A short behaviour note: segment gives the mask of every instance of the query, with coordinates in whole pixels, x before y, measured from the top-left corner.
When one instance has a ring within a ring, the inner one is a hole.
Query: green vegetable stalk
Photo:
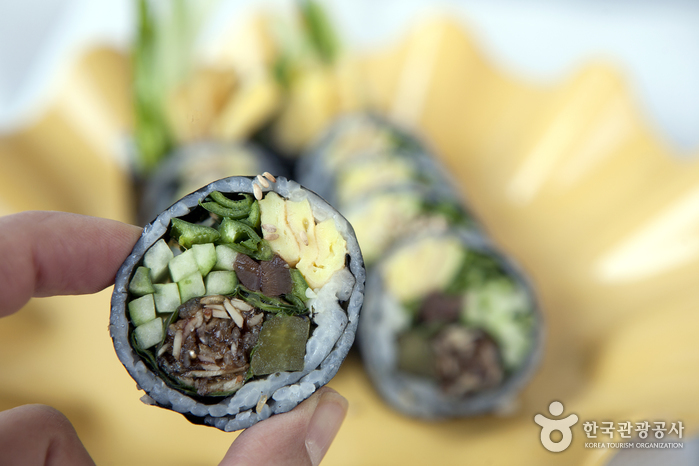
[[[169,2],[150,0],[138,0],[138,23],[132,57],[133,77],[133,97],[135,118],[134,127],[134,135],[137,151],[136,169],[141,174],[146,174],[152,171],[173,147],[174,138],[168,122],[165,107],[166,98],[171,90],[186,77],[193,63],[192,40],[198,25],[200,15],[196,14],[201,5],[190,0],[173,0]]]

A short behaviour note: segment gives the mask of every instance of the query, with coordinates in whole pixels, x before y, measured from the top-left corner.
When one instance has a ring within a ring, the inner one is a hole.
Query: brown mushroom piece
[[[275,255],[271,261],[260,261],[261,277],[261,289],[262,293],[268,296],[278,296],[292,292],[292,283],[289,265],[280,256]]]
[[[450,395],[460,397],[498,386],[504,378],[504,373],[498,347],[494,340],[482,330],[455,325],[449,325],[436,335],[432,343],[436,364],[436,373],[444,392]]]
[[[235,271],[241,284],[250,290],[255,291],[261,291],[261,271],[260,264],[245,254],[238,254],[235,261],[234,266]]]
[[[424,300],[418,311],[417,316],[419,322],[429,323],[436,322],[441,322],[446,323],[457,322],[463,305],[463,295],[448,295],[441,293],[430,293]]]

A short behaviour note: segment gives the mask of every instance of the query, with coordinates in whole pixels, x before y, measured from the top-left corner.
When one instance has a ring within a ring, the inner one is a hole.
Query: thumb
[[[294,466],[299,465],[318,465],[329,448],[345,417],[348,406],[347,400],[330,387],[323,387],[290,412],[274,416],[245,430],[233,443],[219,466],[266,465],[270,464]]]
[[[24,405],[0,413],[0,465],[34,465],[38,466],[61,465],[95,465],[80,441],[76,432],[68,419],[55,409],[41,405]]]

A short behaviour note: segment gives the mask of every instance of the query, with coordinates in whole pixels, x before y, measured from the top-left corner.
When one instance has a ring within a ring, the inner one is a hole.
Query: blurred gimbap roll
[[[252,176],[258,173],[266,172],[286,175],[288,171],[283,163],[277,158],[252,143],[242,143],[211,140],[203,140],[182,145],[176,149],[158,165],[148,177],[143,180],[142,194],[138,202],[138,215],[140,224],[145,224],[180,198],[216,180],[232,176]]]
[[[453,183],[443,169],[417,139],[384,120],[372,115],[358,114],[340,119],[319,142],[314,150],[301,160],[298,176],[302,182],[335,205],[354,225],[367,265],[371,265],[388,246],[406,234],[427,228],[441,230],[450,225],[476,227],[475,221],[456,194]]]
[[[539,359],[542,341],[542,322],[533,294],[521,274],[479,235],[467,230],[451,230],[441,234],[426,234],[407,239],[385,255],[369,274],[365,303],[358,339],[364,364],[373,383],[384,399],[401,413],[422,418],[442,418],[473,415],[496,410],[508,405],[532,374]]]
[[[361,196],[344,206],[342,212],[354,227],[367,266],[373,265],[393,243],[410,234],[427,231],[444,231],[450,226],[459,225],[466,226],[472,224],[472,220],[453,197],[419,187],[406,186],[402,187],[385,189]]]

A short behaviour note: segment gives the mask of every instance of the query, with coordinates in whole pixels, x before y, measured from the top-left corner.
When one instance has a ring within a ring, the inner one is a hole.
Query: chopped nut
[[[252,327],[258,325],[262,320],[264,316],[264,314],[262,313],[258,313],[249,318],[247,321],[248,326]]]
[[[233,306],[229,300],[225,300],[224,303],[225,308],[238,327],[243,328],[244,320],[238,309]]]
[[[253,307],[240,299],[235,298],[230,300],[230,303],[236,307],[238,309],[242,311],[249,311],[253,309]]]
[[[217,310],[221,311],[225,311],[225,309],[223,305],[221,304],[210,304],[205,306],[205,309]],[[220,302],[223,303],[223,300]]]
[[[210,295],[212,296],[207,296],[203,297],[200,299],[200,303],[204,305],[219,304],[223,303],[225,297],[221,295]]]
[[[230,317],[224,308],[223,310],[214,310],[212,314],[213,316],[214,317],[224,319],[230,319]]]
[[[183,331],[178,329],[175,334],[173,342],[172,353],[173,357],[178,361],[180,357],[180,353],[183,339]]]

